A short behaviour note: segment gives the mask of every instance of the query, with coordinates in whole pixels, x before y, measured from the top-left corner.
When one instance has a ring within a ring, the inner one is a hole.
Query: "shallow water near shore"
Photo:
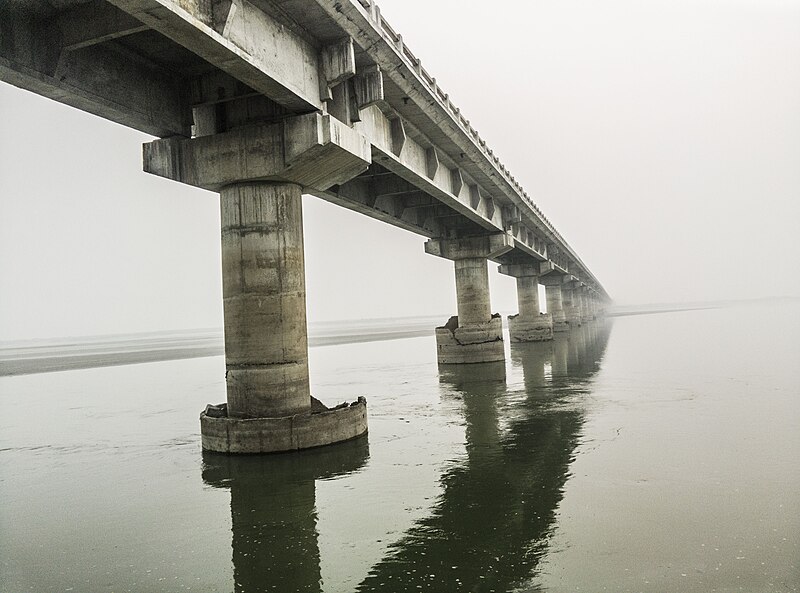
[[[507,344],[507,363],[437,368],[433,335],[364,342],[358,335],[385,333],[385,327],[353,327],[344,343],[310,348],[313,394],[328,405],[368,397],[370,436],[338,446],[288,455],[232,457],[201,453],[198,416],[205,404],[224,401],[224,359],[216,356],[0,377],[0,591],[152,592],[175,591],[259,592],[434,591],[438,592],[627,591],[800,591],[800,307],[788,304],[767,309],[751,307],[641,315],[592,322],[544,344]],[[419,324],[391,324],[396,337],[420,333]]]

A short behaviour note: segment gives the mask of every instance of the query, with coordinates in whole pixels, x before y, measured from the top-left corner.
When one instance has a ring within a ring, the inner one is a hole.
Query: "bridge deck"
[[[373,0],[238,0],[218,2],[203,0],[35,0],[0,5],[0,79],[159,137],[191,137],[220,131],[220,117],[229,131],[246,122],[277,122],[305,112],[329,113],[369,140],[372,164],[357,177],[334,185],[305,187],[309,193],[427,237],[445,237],[486,232],[507,232],[514,238],[514,248],[496,259],[504,264],[540,262],[543,271],[572,276],[603,299],[609,298],[600,283],[521,187],[379,11]]]

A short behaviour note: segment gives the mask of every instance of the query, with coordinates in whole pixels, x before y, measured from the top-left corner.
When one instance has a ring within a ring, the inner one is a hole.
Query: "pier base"
[[[553,339],[553,323],[551,314],[540,314],[535,317],[526,317],[522,315],[513,315],[508,317],[510,341],[514,342],[528,342],[547,341]]]
[[[275,453],[301,450],[351,440],[367,433],[367,408],[365,398],[360,397],[358,401],[328,409],[313,397],[310,411],[284,417],[236,418],[227,416],[227,403],[216,406],[209,405],[200,417],[203,450],[225,453]]]
[[[445,326],[436,328],[437,358],[439,364],[459,364],[503,361],[505,357],[505,351],[502,339],[502,318],[498,315],[493,315],[488,322],[480,323],[473,323],[460,327],[458,323],[458,316],[452,316]]]

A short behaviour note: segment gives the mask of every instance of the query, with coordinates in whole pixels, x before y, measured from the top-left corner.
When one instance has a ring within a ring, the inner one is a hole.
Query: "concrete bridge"
[[[602,286],[386,20],[373,0],[10,0],[0,4],[0,79],[9,83],[160,138],[143,146],[144,171],[220,194],[226,363],[227,404],[209,406],[200,418],[204,449],[245,453],[296,450],[354,438],[367,431],[366,400],[330,410],[312,397],[309,389],[301,195],[305,192],[426,237],[425,252],[454,261],[458,314],[436,331],[438,362],[445,364],[503,361],[502,318],[491,313],[487,261],[498,262],[500,271],[517,279],[519,314],[508,319],[511,341],[539,341],[597,316],[609,299]],[[541,314],[538,285],[546,286],[548,314]]]

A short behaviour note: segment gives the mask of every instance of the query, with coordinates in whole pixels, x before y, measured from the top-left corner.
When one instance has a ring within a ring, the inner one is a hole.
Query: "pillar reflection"
[[[591,330],[587,325],[567,332],[550,343],[512,344],[512,364],[522,366],[525,390],[524,398],[506,388],[505,367],[486,363],[439,368],[442,397],[460,398],[463,403],[466,454],[461,462],[453,464],[441,477],[443,492],[429,516],[417,522],[392,547],[389,555],[373,567],[357,591],[467,591],[471,592],[508,591],[526,584],[535,574],[540,561],[547,551],[549,537],[556,525],[556,511],[561,500],[584,421],[584,409],[580,396],[587,391],[587,380],[595,374],[609,336],[608,325]]]
[[[234,591],[238,593],[289,592],[315,593],[321,591],[320,555],[318,541],[315,495],[317,480],[327,479],[357,471],[365,465],[369,451],[367,439],[359,439],[332,447],[304,451],[289,455],[263,456],[230,456],[204,452],[202,478],[206,485],[230,490],[232,526],[232,555],[234,574]]]

